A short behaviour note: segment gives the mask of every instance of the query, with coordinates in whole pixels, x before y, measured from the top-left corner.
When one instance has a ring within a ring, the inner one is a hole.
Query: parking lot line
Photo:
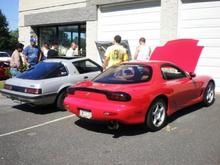
[[[66,119],[70,118],[76,115],[73,114],[71,115],[70,115],[56,119],[46,122],[39,124],[33,126],[18,130],[2,134],[0,134],[0,137],[2,137],[18,133],[26,131],[32,129],[44,126],[52,123],[60,121]]]

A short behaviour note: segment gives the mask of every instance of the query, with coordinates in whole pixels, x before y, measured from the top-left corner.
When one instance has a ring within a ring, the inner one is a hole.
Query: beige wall
[[[82,3],[86,3],[86,0],[19,0],[20,4],[19,5],[19,10],[20,12],[24,11],[44,8],[48,8],[58,6],[64,6],[72,4]]]
[[[163,44],[167,42],[168,40],[172,40],[177,38],[178,22],[178,11],[180,0],[161,0],[161,18],[160,31],[161,35],[160,36],[161,44]]]
[[[97,26],[97,21],[87,21],[86,26],[86,43],[87,41],[86,50],[87,57],[94,60],[100,64],[101,64],[101,60],[99,56],[98,57],[98,52],[96,47],[95,42],[97,39],[97,32],[98,34],[97,28],[98,24]]]

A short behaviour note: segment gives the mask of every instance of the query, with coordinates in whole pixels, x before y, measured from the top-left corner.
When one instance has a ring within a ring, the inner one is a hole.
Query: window
[[[46,79],[51,78],[59,77],[68,75],[68,73],[65,67],[62,63],[58,62],[41,62],[28,70],[19,75],[18,78],[34,80]]]
[[[0,57],[10,57],[10,55],[4,52],[0,52]]]
[[[136,83],[145,82],[150,80],[152,76],[152,69],[150,66],[140,65],[136,65],[126,64],[124,65],[114,66],[110,68],[103,73],[98,76],[98,77],[94,79],[95,82],[106,83],[119,84],[123,84]]]
[[[163,78],[163,79],[168,80],[180,79],[181,78],[186,77],[186,74],[181,70],[175,66],[167,64],[168,65],[164,65],[161,67],[161,71]]]
[[[79,33],[78,35],[79,30],[77,25],[74,26],[60,26],[58,27],[59,35],[58,34],[59,40],[59,51],[61,55],[65,55],[70,46],[72,42],[75,42],[77,45],[79,41]]]
[[[56,27],[42,27],[41,29],[40,27],[40,32],[39,36],[40,40],[38,41],[40,41],[40,45],[43,46],[44,43],[47,42],[51,43],[57,40],[56,38],[56,34],[57,32]]]
[[[77,69],[80,74],[88,73],[90,72],[101,71],[101,67],[97,64],[96,64],[93,62],[89,60],[83,60],[79,61],[73,62],[73,64]]]
[[[59,43],[59,55],[64,56],[69,48],[72,42],[76,42],[78,45],[78,55],[85,56],[86,56],[86,25],[84,24],[78,24],[74,25],[66,25],[58,26],[44,27],[40,27],[39,30],[39,36],[40,46],[43,46],[44,42],[48,42],[50,43],[54,42],[54,41]]]

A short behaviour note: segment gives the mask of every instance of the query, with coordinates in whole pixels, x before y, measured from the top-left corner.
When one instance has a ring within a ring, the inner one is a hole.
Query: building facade
[[[163,45],[166,41],[181,38],[191,38],[199,40],[199,45],[205,46],[203,50],[197,65],[196,70],[196,74],[207,74],[213,76],[216,82],[216,90],[220,92],[220,30],[220,1],[216,0],[61,0],[55,0],[51,1],[47,0],[40,0],[36,1],[32,0],[19,0],[19,41],[27,45],[31,36],[37,36],[40,46],[46,41],[59,41],[60,47],[60,53],[64,54],[72,41],[78,42],[80,53],[100,63],[100,58],[94,41],[111,41],[116,34],[121,35],[123,39],[127,39],[130,47],[131,54],[133,54],[138,43],[139,37],[145,37],[149,46],[153,49],[157,46]]]

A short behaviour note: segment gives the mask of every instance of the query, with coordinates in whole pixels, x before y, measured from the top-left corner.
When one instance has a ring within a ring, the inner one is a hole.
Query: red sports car
[[[94,120],[109,121],[111,128],[116,130],[118,127],[118,123],[129,124],[133,124],[144,123],[151,131],[156,131],[165,126],[167,117],[179,110],[190,105],[197,103],[202,102],[207,106],[211,105],[215,99],[215,82],[210,76],[196,76],[195,73],[190,72],[190,73],[184,71],[171,62],[152,60],[147,62],[140,62],[136,61],[124,63],[118,66],[112,67],[101,74],[92,81],[85,81],[73,86],[68,89],[68,94],[64,101],[65,108],[79,117]]]
[[[0,80],[4,80],[10,78],[10,65],[8,61],[0,61]]]

